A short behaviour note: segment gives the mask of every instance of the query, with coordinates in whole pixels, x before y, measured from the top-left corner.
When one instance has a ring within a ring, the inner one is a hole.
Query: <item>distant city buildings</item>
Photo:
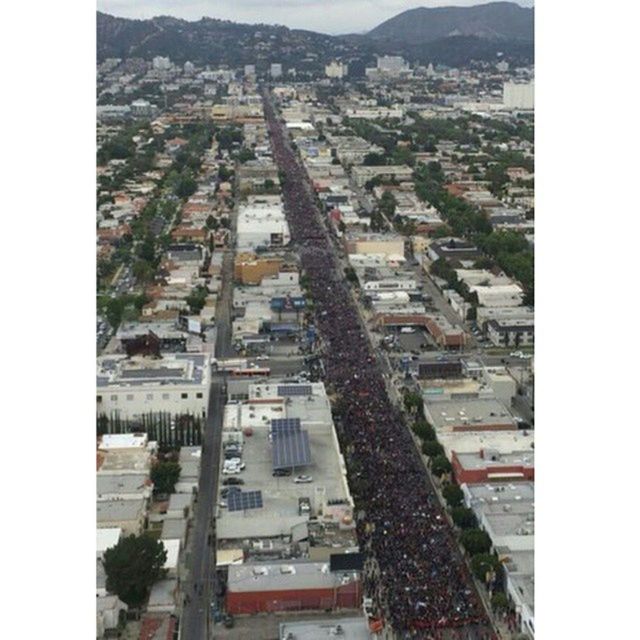
[[[154,70],[167,70],[171,69],[172,65],[169,57],[157,56],[153,58],[152,65]]]
[[[534,81],[525,83],[509,82],[504,83],[503,92],[503,103],[505,108],[512,109],[533,110],[534,106]]]
[[[346,77],[348,73],[348,65],[337,61],[333,61],[325,66],[325,75],[330,78],[335,79],[342,79]]]
[[[278,63],[272,63],[270,66],[270,76],[275,79],[276,78],[280,78],[282,75],[283,71],[282,64]]]

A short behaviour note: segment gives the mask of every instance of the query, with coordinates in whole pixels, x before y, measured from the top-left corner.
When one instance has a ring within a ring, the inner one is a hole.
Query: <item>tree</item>
[[[167,573],[163,566],[167,558],[167,553],[162,543],[146,533],[139,536],[131,535],[121,539],[115,546],[104,551],[103,564],[107,578],[106,587],[109,592],[114,593],[130,607],[139,607],[146,601],[150,587]]]
[[[419,393],[413,392],[409,392],[404,395],[404,403],[406,410],[410,413],[416,413],[421,406],[423,402],[422,397]]]
[[[420,419],[421,420],[417,420],[413,426],[413,430],[416,435],[424,441],[432,441],[436,440],[436,434],[434,428],[428,423],[424,420]]]
[[[176,484],[179,478],[181,470],[179,463],[175,462],[158,462],[152,467],[150,476],[154,486],[154,492],[159,493],[170,494],[174,492]]]
[[[186,299],[186,301],[189,306],[192,313],[199,313],[205,305],[207,295],[208,295],[206,287],[200,286],[193,289],[191,293]]]
[[[134,263],[132,268],[132,272],[138,283],[148,283],[153,279],[154,275],[154,271],[153,266],[149,264],[146,260],[139,260]]]
[[[268,178],[264,180],[264,187],[266,190],[270,190],[274,188],[275,187],[275,183],[272,179]]]
[[[216,217],[210,214],[207,218],[206,221],[206,227],[210,230],[214,230],[218,229],[220,223],[219,222]]]
[[[442,492],[445,499],[449,507],[458,507],[462,504],[463,498],[463,491],[458,485],[450,484],[445,486]]]
[[[488,553],[491,548],[491,540],[488,534],[482,530],[477,528],[464,530],[460,537],[460,542],[468,553],[473,556],[479,554]]]
[[[365,166],[377,166],[386,165],[386,159],[384,155],[374,152],[370,152],[364,156],[362,164]]]
[[[427,456],[431,458],[444,454],[444,449],[441,444],[434,440],[428,440],[422,443],[422,452]]]
[[[242,164],[246,163],[248,161],[256,159],[255,153],[249,148],[244,147],[238,152],[237,157],[238,161]]]
[[[506,611],[509,607],[509,602],[508,598],[504,592],[495,592],[492,596],[491,600],[491,604],[492,608],[496,611]]]
[[[452,469],[451,465],[447,458],[443,455],[439,455],[432,459],[431,470],[433,474],[439,477],[447,473],[450,473]]]
[[[469,529],[477,527],[477,520],[472,510],[462,506],[454,506],[451,511],[452,518],[456,526],[462,529]]]
[[[483,582],[487,582],[487,574],[495,572],[499,568],[500,564],[496,556],[486,553],[481,553],[473,556],[470,563],[471,569],[477,579]]]
[[[346,267],[344,270],[345,276],[347,280],[356,286],[359,284],[359,281],[356,273],[353,267]]]

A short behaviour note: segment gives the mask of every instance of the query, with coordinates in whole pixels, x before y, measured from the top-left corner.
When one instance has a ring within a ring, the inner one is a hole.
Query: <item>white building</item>
[[[194,73],[195,69],[195,65],[189,61],[186,61],[183,67],[183,70],[186,75],[190,75]]]
[[[152,117],[154,110],[154,106],[148,101],[143,99],[139,99],[132,102],[130,108],[132,116],[137,117]]]
[[[207,354],[181,354],[167,355],[161,358],[139,357],[128,358],[123,355],[101,356],[97,361],[97,394],[96,398],[98,414],[117,415],[123,419],[133,418],[152,412],[168,412],[174,414],[190,413],[194,415],[205,416],[207,412],[210,386],[210,360]]]
[[[157,56],[153,58],[153,69],[158,70],[168,70],[171,68],[172,64],[169,57]]]
[[[244,75],[245,77],[250,76],[255,76],[256,74],[255,65],[251,64],[252,65],[245,65],[244,68]]]
[[[527,83],[504,82],[503,91],[503,103],[505,108],[512,109],[533,110],[534,106],[534,81]]]
[[[327,65],[325,67],[325,75],[330,78],[341,79],[347,76],[348,72],[348,65],[337,61],[332,61]]]
[[[255,202],[242,206],[239,210],[237,225],[237,244],[238,250],[253,250],[259,247],[277,248],[287,245],[291,240],[289,228],[280,199],[275,203],[269,201],[261,202]]]
[[[282,76],[282,64],[278,63],[272,63],[270,66],[270,74],[272,78],[278,78]]]

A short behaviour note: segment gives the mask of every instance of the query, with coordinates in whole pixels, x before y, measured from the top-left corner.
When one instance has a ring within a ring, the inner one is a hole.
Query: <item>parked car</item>
[[[226,486],[233,485],[243,485],[245,481],[241,478],[231,477],[229,478],[225,478],[222,482],[222,484]]]
[[[292,472],[291,473],[291,469],[275,469],[272,474],[273,477],[279,477],[290,476]]]
[[[312,476],[306,475],[300,475],[294,478],[294,483],[311,483],[313,480]]]

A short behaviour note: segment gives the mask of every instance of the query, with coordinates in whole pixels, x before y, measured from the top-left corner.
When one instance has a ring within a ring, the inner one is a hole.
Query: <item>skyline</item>
[[[301,29],[334,35],[366,32],[387,20],[407,10],[420,7],[475,6],[490,3],[473,0],[428,0],[424,1],[398,0],[277,0],[267,3],[262,0],[222,0],[215,3],[205,0],[183,0],[176,9],[175,0],[97,0],[97,10],[116,16],[134,19],[146,19],[166,15],[191,21],[196,21],[206,17],[250,24],[258,23],[283,25],[293,29]],[[515,4],[528,8],[534,5],[533,0],[518,0]]]

